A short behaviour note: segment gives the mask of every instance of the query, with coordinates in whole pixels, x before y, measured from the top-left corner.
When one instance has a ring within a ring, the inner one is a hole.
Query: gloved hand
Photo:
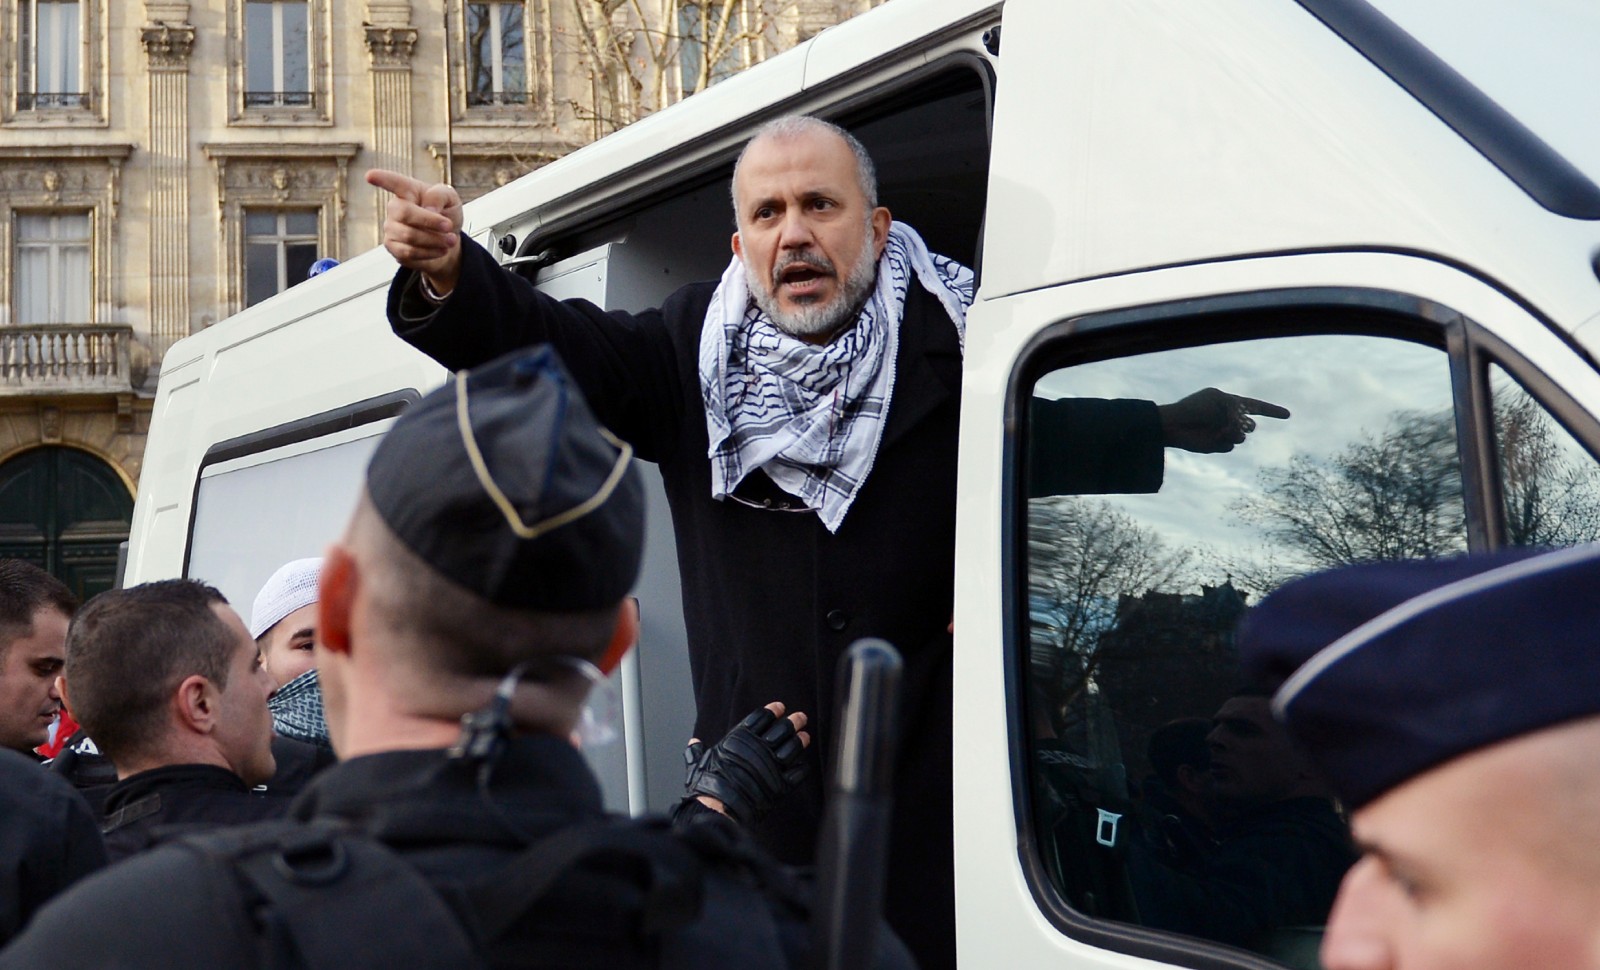
[[[803,730],[807,717],[801,712],[785,718],[783,704],[775,703],[753,712],[710,749],[698,739],[691,740],[685,750],[687,797],[705,796],[720,801],[724,813],[743,825],[762,819],[775,803],[801,781],[808,768],[802,757],[810,736]]]

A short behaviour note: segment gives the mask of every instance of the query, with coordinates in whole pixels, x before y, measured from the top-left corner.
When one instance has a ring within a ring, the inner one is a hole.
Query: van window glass
[[[1343,819],[1269,715],[1267,697],[1242,683],[1235,642],[1237,621],[1261,596],[1298,575],[1346,563],[1459,553],[1466,549],[1466,524],[1447,356],[1433,346],[1381,336],[1309,334],[1173,349],[1064,367],[1043,375],[1032,387],[1027,444],[1027,720],[1031,746],[1033,822],[1044,869],[1063,901],[1084,915],[1180,932],[1268,955],[1290,966],[1309,965],[1339,881],[1354,856]]]
[[[1600,539],[1600,471],[1591,455],[1518,383],[1497,365],[1489,366],[1498,477],[1505,522],[1505,540],[1508,545],[1542,547],[1575,545]]]
[[[294,559],[320,555],[341,533],[355,505],[367,464],[381,434],[393,421],[384,420],[320,438],[278,448],[203,468],[198,486],[186,574],[215,586],[246,613],[260,588],[278,567]]]

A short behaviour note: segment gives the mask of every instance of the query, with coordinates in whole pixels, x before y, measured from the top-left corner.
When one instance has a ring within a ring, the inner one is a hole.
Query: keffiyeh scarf
[[[292,739],[316,744],[326,747],[330,746],[327,726],[324,719],[322,699],[317,671],[313,668],[292,679],[274,694],[268,701],[276,733]]]
[[[709,438],[713,499],[724,500],[753,469],[762,469],[777,485],[813,509],[830,532],[836,533],[873,466],[893,395],[900,325],[912,276],[941,301],[963,341],[966,311],[975,296],[973,271],[949,259],[929,253],[923,240],[908,226],[895,221],[878,265],[876,283],[854,324],[824,345],[814,345],[782,332],[751,299],[744,267],[737,257],[729,265],[711,299],[699,347],[699,376]]]

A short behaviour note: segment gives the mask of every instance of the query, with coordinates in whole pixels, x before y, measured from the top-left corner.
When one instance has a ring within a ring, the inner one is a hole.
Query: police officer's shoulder
[[[239,908],[228,871],[206,864],[197,853],[178,845],[164,845],[89,876],[50,902],[0,956],[0,970],[61,966],[92,966],[106,968],[207,968],[236,965],[242,947],[249,945],[247,914]]]

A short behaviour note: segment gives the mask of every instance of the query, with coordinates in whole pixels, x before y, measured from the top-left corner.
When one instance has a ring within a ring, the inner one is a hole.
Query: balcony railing
[[[0,327],[0,392],[125,392],[131,390],[130,367],[131,326],[123,325],[50,324]]]
[[[17,110],[54,110],[88,108],[88,97],[87,93],[69,92],[18,92],[17,97]]]
[[[244,95],[246,108],[269,107],[315,107],[315,92],[305,91],[246,91]]]

